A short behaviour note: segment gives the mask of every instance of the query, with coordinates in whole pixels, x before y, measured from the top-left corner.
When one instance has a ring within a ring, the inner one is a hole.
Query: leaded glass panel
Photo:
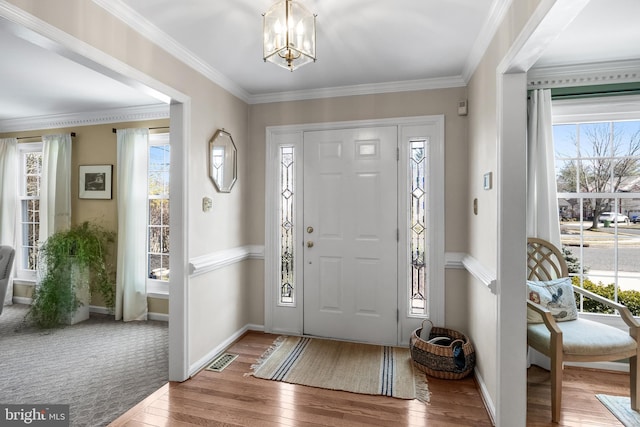
[[[409,163],[410,169],[410,193],[409,228],[411,260],[410,271],[410,305],[410,315],[427,315],[426,258],[426,237],[427,231],[425,218],[427,193],[426,192],[426,140],[417,140],[410,143]]]
[[[294,288],[295,284],[294,269],[294,173],[294,147],[281,147],[280,152],[280,216],[279,220],[280,228],[280,259],[281,261],[279,299],[280,304],[294,304]]]

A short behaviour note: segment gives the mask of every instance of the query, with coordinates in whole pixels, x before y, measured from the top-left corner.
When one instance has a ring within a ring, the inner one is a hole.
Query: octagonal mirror
[[[216,131],[216,132],[209,142],[209,174],[216,187],[219,192],[228,193],[230,192],[237,179],[237,149],[230,134],[223,129]]]

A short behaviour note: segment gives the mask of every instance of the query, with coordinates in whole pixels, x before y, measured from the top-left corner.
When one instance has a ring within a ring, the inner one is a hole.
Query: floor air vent
[[[239,356],[237,355],[226,353],[224,353],[215,359],[209,366],[204,369],[216,372],[220,372],[228,366],[234,360]]]

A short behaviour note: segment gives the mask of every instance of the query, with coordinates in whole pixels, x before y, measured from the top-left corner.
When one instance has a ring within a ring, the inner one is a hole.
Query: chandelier
[[[289,0],[283,0],[273,5],[263,16],[263,59],[292,71],[301,66],[316,60],[316,31],[315,27],[316,15],[311,13],[297,1]]]

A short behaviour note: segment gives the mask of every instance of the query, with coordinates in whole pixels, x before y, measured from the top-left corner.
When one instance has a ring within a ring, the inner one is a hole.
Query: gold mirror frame
[[[220,128],[209,141],[209,175],[214,184],[219,192],[225,193],[229,193],[237,180],[237,149],[233,141],[231,134]]]

